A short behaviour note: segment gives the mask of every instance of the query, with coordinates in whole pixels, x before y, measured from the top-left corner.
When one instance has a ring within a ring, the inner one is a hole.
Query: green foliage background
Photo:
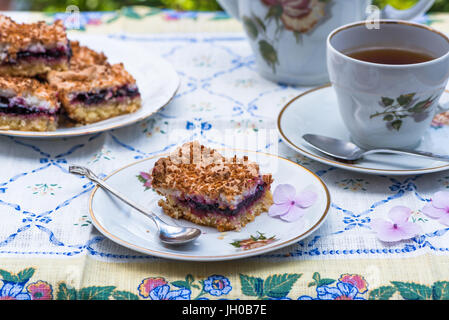
[[[216,11],[217,10],[222,10],[215,0],[31,0],[30,3],[31,10],[54,12],[64,11],[68,5],[75,5],[79,7],[81,11],[111,11],[119,9],[124,6],[141,5],[163,8],[170,8],[178,10]],[[417,2],[417,0],[373,0],[374,4],[382,7],[388,4],[401,9],[406,8]],[[440,12],[442,11],[449,12],[449,0],[436,0],[435,4],[432,9],[433,12]]]

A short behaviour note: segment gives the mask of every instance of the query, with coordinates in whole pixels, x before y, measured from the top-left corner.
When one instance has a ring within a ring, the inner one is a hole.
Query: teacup
[[[396,10],[389,6],[385,7],[382,11],[371,5],[371,0],[218,0],[221,6],[229,13],[242,22],[254,54],[258,72],[264,77],[272,81],[295,85],[315,85],[325,83],[329,81],[326,65],[326,39],[330,32],[340,26],[353,22],[368,19],[368,23],[375,29],[377,20],[381,18],[408,20],[420,15],[427,11],[435,0],[420,0],[413,8],[406,10]]]
[[[368,29],[363,21],[340,27],[330,34],[327,41],[327,63],[331,82],[337,96],[340,113],[354,143],[367,149],[380,148],[392,148],[407,149],[417,147],[436,114],[445,111],[449,106],[440,106],[438,102],[447,85],[449,76],[449,37],[425,25],[397,20],[380,20],[380,29]],[[375,47],[386,47],[417,52],[425,52],[434,58],[425,62],[409,64],[385,64],[363,61],[352,57],[347,54],[357,48],[372,48]]]

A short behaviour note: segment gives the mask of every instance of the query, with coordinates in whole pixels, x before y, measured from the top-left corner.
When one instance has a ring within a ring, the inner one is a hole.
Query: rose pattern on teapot
[[[261,0],[262,4],[268,7],[268,11],[264,17],[259,17],[253,14],[251,16],[245,15],[242,18],[243,25],[248,35],[252,40],[257,41],[259,51],[263,59],[272,69],[273,73],[276,73],[276,67],[279,63],[277,49],[280,38],[284,31],[292,32],[298,44],[300,44],[302,34],[312,32],[317,25],[329,16],[326,8],[332,0]],[[271,35],[272,32],[266,32],[274,24],[274,34]]]
[[[274,18],[278,24],[279,18],[283,24],[285,29],[300,33],[304,33],[312,30],[319,21],[325,17],[326,11],[325,13],[326,6],[329,0],[261,0],[265,5],[269,6],[269,11],[267,15],[268,18]]]

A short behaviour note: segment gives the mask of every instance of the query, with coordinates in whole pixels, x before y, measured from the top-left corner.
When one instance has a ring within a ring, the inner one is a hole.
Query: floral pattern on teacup
[[[383,121],[385,121],[388,129],[399,131],[403,124],[404,119],[410,117],[416,122],[421,122],[428,118],[430,114],[429,108],[433,105],[435,98],[431,97],[424,100],[417,99],[415,93],[401,95],[394,99],[387,97],[382,97],[378,104],[384,109],[369,116],[372,119],[378,117],[382,117]]]

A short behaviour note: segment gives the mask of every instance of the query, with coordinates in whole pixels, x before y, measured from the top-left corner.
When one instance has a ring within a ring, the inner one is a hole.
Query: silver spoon
[[[350,161],[355,161],[367,155],[377,153],[384,153],[408,155],[413,156],[429,158],[435,160],[449,162],[449,155],[439,155],[428,152],[413,150],[385,149],[377,149],[365,150],[359,147],[352,142],[340,140],[335,138],[312,134],[303,134],[303,139],[315,148],[322,152],[335,158]]]
[[[152,212],[132,201],[128,199],[117,191],[112,188],[99,178],[89,169],[81,166],[73,165],[69,166],[70,173],[84,176],[102,188],[109,192],[130,206],[152,219],[158,228],[159,238],[163,243],[174,245],[179,244],[184,244],[195,240],[201,233],[200,229],[187,227],[181,227],[170,225],[165,222]]]

